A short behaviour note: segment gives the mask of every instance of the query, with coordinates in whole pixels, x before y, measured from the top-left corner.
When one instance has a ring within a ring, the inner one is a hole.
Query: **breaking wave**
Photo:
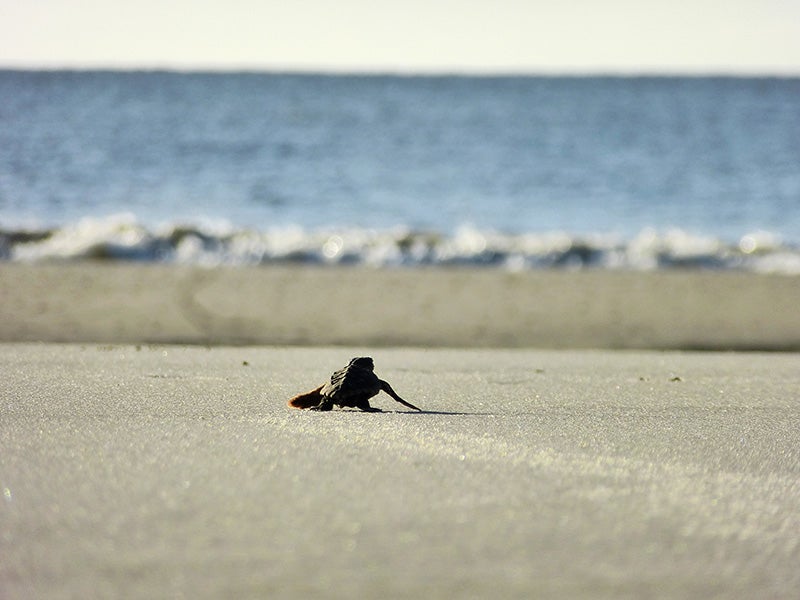
[[[464,226],[449,234],[397,228],[385,229],[348,228],[308,230],[298,227],[286,227],[263,230],[237,228],[227,224],[184,225],[175,223],[149,229],[130,214],[102,218],[88,218],[54,229],[0,229],[0,260],[22,263],[83,260],[135,261],[208,266],[301,263],[324,265],[364,265],[380,267],[461,266],[486,266],[518,271],[538,269],[594,269],[651,271],[675,268],[688,268],[800,274],[800,247],[785,243],[777,236],[766,232],[745,233],[736,243],[674,229],[663,231],[647,228],[629,240],[608,234],[576,235],[561,232],[510,234]]]

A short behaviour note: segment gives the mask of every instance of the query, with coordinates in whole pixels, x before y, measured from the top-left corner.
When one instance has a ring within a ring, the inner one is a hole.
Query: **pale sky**
[[[0,0],[0,67],[90,67],[418,72],[643,73],[728,73],[800,75],[800,0],[365,0]]]

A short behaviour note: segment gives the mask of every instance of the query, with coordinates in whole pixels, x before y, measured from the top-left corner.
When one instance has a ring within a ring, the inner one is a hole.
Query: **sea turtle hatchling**
[[[333,406],[358,408],[364,411],[381,413],[381,409],[370,406],[369,399],[376,395],[382,390],[398,402],[417,411],[422,410],[405,401],[398,396],[387,382],[380,379],[375,375],[373,359],[369,357],[358,357],[352,359],[344,368],[336,371],[330,376],[330,381],[307,393],[298,395],[289,400],[288,405],[294,408],[327,411],[331,410]]]

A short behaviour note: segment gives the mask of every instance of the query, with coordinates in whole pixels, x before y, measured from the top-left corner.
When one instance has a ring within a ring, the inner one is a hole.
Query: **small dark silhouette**
[[[375,376],[373,359],[369,357],[358,357],[351,359],[347,366],[334,372],[331,376],[330,381],[307,393],[298,395],[289,400],[288,405],[294,408],[327,411],[331,410],[333,406],[358,408],[363,411],[372,412],[382,412],[381,409],[370,406],[369,399],[378,394],[381,390],[385,392],[398,402],[408,407],[421,412],[419,408],[405,401],[397,395],[388,383]]]

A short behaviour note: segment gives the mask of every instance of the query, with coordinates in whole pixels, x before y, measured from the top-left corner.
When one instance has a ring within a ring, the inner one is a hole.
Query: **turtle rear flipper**
[[[306,409],[316,407],[322,402],[323,398],[321,392],[324,385],[321,385],[317,388],[304,394],[300,394],[292,398],[287,402],[290,407],[301,409]]]

